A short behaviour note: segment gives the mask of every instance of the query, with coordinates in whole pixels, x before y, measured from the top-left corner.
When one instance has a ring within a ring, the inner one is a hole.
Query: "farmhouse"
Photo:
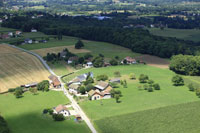
[[[27,38],[27,40],[26,38],[24,42],[27,44],[32,44],[33,43],[32,39]]]
[[[110,80],[109,81],[109,82],[114,83],[120,83],[120,78],[114,78]]]
[[[136,64],[137,63],[135,59],[131,57],[128,56],[124,58],[121,62],[123,64],[124,64],[124,60],[128,61],[127,62],[127,64]]]
[[[78,92],[78,88],[81,87],[77,84],[71,84],[67,87],[69,88],[69,92],[75,94],[79,93]]]
[[[88,67],[93,67],[93,63],[91,62],[87,62],[86,65],[86,67],[90,68]]]
[[[34,83],[30,83],[23,86],[26,88],[33,87],[36,87],[38,83],[36,82],[32,82]]]
[[[23,33],[20,31],[16,31],[15,34],[17,35],[21,35]]]
[[[9,35],[8,34],[5,34],[1,35],[1,38],[4,39],[8,39],[9,37]]]
[[[37,32],[37,30],[33,28],[32,27],[31,32]]]
[[[60,88],[61,86],[61,84],[57,77],[57,76],[54,75],[50,75],[49,77],[50,81],[50,84],[53,85],[54,88]]]
[[[68,64],[70,64],[74,62],[74,61],[78,61],[78,57],[76,56],[72,56],[74,57],[70,57],[68,60]]]
[[[97,85],[95,85],[95,88],[101,91],[105,90],[109,85],[108,83],[103,81],[99,81]]]
[[[68,109],[66,109],[68,108],[63,105],[59,105],[54,109],[54,113],[59,114],[63,114],[63,116],[66,116],[64,117],[70,116],[70,113]]]
[[[13,32],[8,32],[8,35],[12,37],[13,36]]]
[[[86,80],[89,74],[91,78],[92,77],[93,79],[94,76],[92,72],[88,72],[90,73],[86,73],[78,76],[68,83],[68,85],[73,84],[71,83],[76,84],[80,84],[85,81],[86,81]]]
[[[61,58],[65,58],[67,53],[66,51],[62,51],[60,54],[60,56]]]
[[[107,99],[111,98],[111,96],[110,92],[106,91],[101,92],[98,90],[91,90],[91,92],[90,90],[88,94],[91,98],[91,100],[98,100],[103,99]]]

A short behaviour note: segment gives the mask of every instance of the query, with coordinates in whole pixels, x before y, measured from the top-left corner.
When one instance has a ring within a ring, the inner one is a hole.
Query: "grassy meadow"
[[[154,35],[160,36],[171,37],[175,37],[180,39],[189,40],[196,42],[199,42],[200,40],[200,30],[194,29],[176,29],[166,28],[163,30],[162,30],[159,28],[149,28],[148,30]]]
[[[61,122],[55,122],[51,117],[47,115],[43,115],[42,113],[44,108],[52,108],[60,104],[68,104],[69,100],[64,96],[63,92],[59,92],[51,91],[49,92],[41,92],[40,91],[38,95],[32,95],[31,93],[27,92],[26,92],[22,98],[16,99],[14,95],[9,93],[7,94],[1,94],[0,97],[0,109],[1,115],[5,118],[12,133],[53,133],[57,132],[62,133],[89,133],[90,131],[86,124],[84,122],[78,123],[77,123],[71,118],[70,120],[66,120]]]
[[[83,108],[86,113],[92,120],[99,132],[128,132],[135,131],[139,133],[148,132],[157,132],[156,121],[150,125],[146,131],[145,128],[139,127],[137,129],[133,129],[136,125],[137,120],[142,123],[146,121],[147,123],[153,121],[151,117],[147,117],[148,115],[148,111],[150,111],[150,114],[159,108],[164,107],[168,107],[174,105],[183,104],[198,101],[199,99],[194,92],[190,92],[186,86],[176,87],[172,85],[171,78],[176,74],[171,71],[167,69],[163,69],[145,65],[128,65],[126,66],[121,66],[102,68],[94,68],[83,70],[77,73],[63,79],[67,82],[68,81],[77,75],[90,71],[94,73],[95,76],[102,74],[107,74],[110,78],[115,76],[112,74],[116,71],[120,71],[122,76],[121,79],[126,79],[128,84],[128,88],[123,88],[121,85],[118,89],[122,92],[123,97],[120,98],[121,103],[116,103],[114,99],[102,100],[102,104],[100,101],[88,101],[80,102],[81,107]],[[144,86],[137,81],[139,80],[129,80],[129,74],[134,72],[137,78],[138,78],[140,74],[144,74],[148,75],[150,79],[152,79],[161,86],[161,90],[152,92],[148,92],[143,89],[138,89],[138,86]],[[170,129],[166,131],[171,131],[173,127],[169,127],[173,125],[166,123],[162,123],[166,126],[161,126],[158,131],[165,130],[166,127]],[[178,128],[182,128],[185,124],[178,123]],[[143,115],[142,111],[146,111],[146,116],[139,116],[141,111],[141,115]],[[171,112],[170,118],[173,117],[173,109],[169,108]],[[159,113],[158,117],[162,118],[165,113]],[[155,128],[151,127],[155,124]],[[138,117],[132,117],[136,115]],[[125,122],[127,124],[121,124]]]

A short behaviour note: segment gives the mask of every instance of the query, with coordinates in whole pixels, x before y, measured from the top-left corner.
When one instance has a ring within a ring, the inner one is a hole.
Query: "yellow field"
[[[36,53],[42,57],[46,56],[48,52],[49,53],[56,53],[56,54],[63,51],[63,49],[67,48],[69,51],[75,54],[82,53],[87,53],[91,51],[84,49],[75,49],[73,45],[71,46],[64,46],[56,47],[48,48],[44,48],[35,50],[31,50]]]
[[[0,93],[3,92],[7,91],[10,88],[14,88],[24,84],[27,84],[33,82],[39,82],[43,80],[48,79],[49,73],[42,64],[37,58],[24,52],[21,52],[20,50],[10,47],[6,45],[0,45]]]

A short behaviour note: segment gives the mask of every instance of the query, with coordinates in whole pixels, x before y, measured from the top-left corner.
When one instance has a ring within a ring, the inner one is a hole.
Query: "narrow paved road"
[[[92,132],[93,133],[97,133],[96,129],[94,127],[90,121],[89,119],[81,108],[74,99],[73,96],[70,95],[66,89],[65,90],[64,84],[60,78],[60,76],[57,76],[52,70],[48,65],[43,59],[42,57],[41,57],[37,54],[33,52],[17,47],[13,45],[9,45],[8,43],[9,46],[20,50],[30,54],[38,58],[47,69],[51,74],[56,75],[60,81],[61,83],[61,87],[66,97],[71,101],[72,105],[72,106],[75,110],[82,118],[86,123]]]

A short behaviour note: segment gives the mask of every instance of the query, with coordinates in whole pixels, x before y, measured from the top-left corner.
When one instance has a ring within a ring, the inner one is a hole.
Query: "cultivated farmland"
[[[19,50],[14,48],[12,48],[7,45],[0,44],[0,92],[4,92],[11,88],[17,87],[21,85],[26,84],[33,82],[39,82],[48,78],[49,74],[49,73],[38,59],[35,57]]]

